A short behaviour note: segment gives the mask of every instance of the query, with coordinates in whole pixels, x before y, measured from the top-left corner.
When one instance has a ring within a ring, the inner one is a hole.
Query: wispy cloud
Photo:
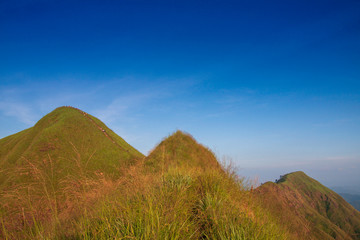
[[[126,111],[140,106],[144,103],[149,101],[155,97],[155,95],[150,93],[132,93],[134,94],[130,94],[115,98],[110,104],[106,106],[99,109],[94,110],[93,113],[104,122],[110,122],[110,123],[119,119],[120,118],[124,119],[125,118],[129,119],[130,115],[126,115]]]
[[[131,79],[134,82],[140,83],[127,90],[127,93],[122,92],[118,93],[121,95],[113,95],[108,97],[113,98],[108,105],[104,105],[100,108],[95,109],[91,112],[105,122],[110,123],[117,121],[132,120],[145,111],[150,111],[153,109],[159,110],[160,109],[168,109],[168,101],[179,95],[183,95],[187,93],[188,90],[198,83],[193,78],[185,79],[172,80],[168,79],[155,79],[152,81],[144,81],[139,79],[126,77],[125,80]],[[115,86],[122,82],[123,78],[108,84]],[[160,102],[157,100],[163,100]]]
[[[23,83],[18,86],[10,84],[1,86],[0,89],[0,114],[6,117],[11,117],[16,119],[20,123],[30,126],[34,124],[45,114],[57,107],[64,105],[70,105],[69,103],[79,99],[84,99],[84,93],[72,90],[70,91],[64,92],[65,87],[63,83],[54,84],[46,82],[42,83],[35,81],[26,80],[25,76]]]
[[[25,124],[30,126],[36,123],[36,122],[39,118],[39,117],[32,108],[22,103],[6,101],[1,101],[0,104],[0,111],[6,116],[13,117]]]

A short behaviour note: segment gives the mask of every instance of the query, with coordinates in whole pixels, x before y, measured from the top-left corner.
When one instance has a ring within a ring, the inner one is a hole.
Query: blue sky
[[[360,1],[150,1],[54,1],[36,0],[0,1],[0,138],[30,127],[43,116],[58,106],[67,105],[78,107],[99,118],[137,149],[146,154],[164,137],[178,129],[191,133],[198,141],[211,148],[221,159],[231,159],[239,168],[240,174],[251,177],[258,175],[260,182],[275,179],[281,174],[301,169],[328,186],[360,186],[360,63]]]

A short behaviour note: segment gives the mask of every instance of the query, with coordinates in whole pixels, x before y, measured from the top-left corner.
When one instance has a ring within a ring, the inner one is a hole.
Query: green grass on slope
[[[107,138],[101,130],[78,111],[72,108],[62,107],[55,110],[44,117],[33,127],[19,133],[0,140],[0,162],[2,169],[13,168],[30,163],[36,165],[49,165],[50,158],[57,167],[66,175],[82,168],[82,170],[97,171],[103,171],[114,174],[117,174],[122,167],[133,164],[139,159],[143,158],[142,154],[128,144],[121,138],[114,133],[98,120],[89,115],[90,118],[94,118],[103,129],[105,129],[107,134],[111,135],[112,139]],[[26,176],[26,171],[21,173]],[[111,141],[116,141],[116,145]]]
[[[302,192],[302,194],[308,203],[314,203],[316,212],[326,219],[325,223],[318,223],[322,225],[322,230],[335,237],[339,234],[332,230],[338,228],[351,236],[356,236],[357,233],[360,233],[360,213],[353,210],[356,210],[339,195],[314,179],[310,178],[304,172],[297,172],[286,175],[287,180],[280,184],[286,184],[293,189],[297,188],[297,190]],[[360,239],[360,235],[359,234],[357,239]]]
[[[95,117],[91,115],[88,114],[87,116],[93,120],[96,124],[104,129],[106,129],[106,133],[120,146],[120,148],[126,151],[130,154],[137,157],[138,158],[142,158],[144,157],[142,153],[141,153],[126,142],[125,140],[115,133],[110,129],[101,121]]]
[[[275,215],[296,234],[301,238],[328,239],[360,239],[360,214],[340,196],[317,181],[309,177],[304,172],[295,172],[282,176],[276,184],[269,182],[259,187],[257,190],[258,196],[262,199],[264,206],[272,210]]]

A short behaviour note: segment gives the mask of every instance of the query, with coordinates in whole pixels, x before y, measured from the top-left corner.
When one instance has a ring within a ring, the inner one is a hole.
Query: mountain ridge
[[[235,170],[221,164],[211,150],[197,142],[194,137],[187,133],[179,130],[165,138],[146,156],[143,155],[110,129],[97,118],[77,108],[67,106],[56,109],[42,118],[32,127],[4,138],[0,140],[0,238],[11,239],[32,239],[46,236],[51,239],[102,239],[130,237],[144,239],[264,239],[360,239],[360,214],[340,196],[303,172],[299,171],[283,175],[275,182],[268,182],[255,189],[246,184],[245,180],[235,174]]]

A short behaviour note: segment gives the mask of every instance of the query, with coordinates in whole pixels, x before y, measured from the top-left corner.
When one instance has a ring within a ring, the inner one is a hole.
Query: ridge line
[[[110,135],[106,133],[105,129],[104,129],[99,125],[90,117],[89,118],[89,114],[75,107],[69,106],[65,106],[63,107],[71,108],[79,112],[86,118],[95,126],[110,140],[111,140],[113,144],[114,144],[123,150],[127,152],[130,152],[126,149],[125,149],[113,139]]]

